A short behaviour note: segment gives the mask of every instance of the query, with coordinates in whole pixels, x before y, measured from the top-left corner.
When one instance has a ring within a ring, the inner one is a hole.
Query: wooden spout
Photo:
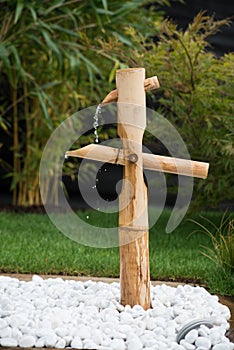
[[[160,87],[159,82],[157,76],[153,76],[153,77],[148,78],[144,80],[144,90],[146,91],[150,91],[156,89]],[[101,106],[102,105],[106,103],[115,102],[118,100],[118,93],[117,89],[113,90],[104,98],[105,99],[101,102]],[[128,70],[130,70],[129,68]]]

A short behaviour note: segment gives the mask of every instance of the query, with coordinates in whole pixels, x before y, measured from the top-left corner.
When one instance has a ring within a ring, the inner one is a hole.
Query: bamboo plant
[[[126,24],[130,21],[137,27],[136,14],[140,6],[147,19],[147,10],[143,7],[150,1],[106,1],[94,0],[86,1],[74,0],[70,1],[56,0],[50,2],[46,0],[29,2],[25,0],[1,1],[0,2],[0,77],[3,88],[1,93],[0,122],[1,131],[13,140],[11,150],[13,157],[12,170],[7,174],[12,178],[13,205],[40,205],[40,199],[38,183],[38,169],[43,148],[52,131],[69,115],[90,104],[97,104],[105,93],[100,93],[99,80],[107,81],[113,65],[117,61],[110,55],[106,56],[88,44],[89,40],[96,42],[98,36],[105,38],[114,36],[127,45],[131,45],[131,41],[127,36],[124,29]],[[166,0],[158,0],[159,3],[166,3]],[[106,82],[106,91],[111,90]]]

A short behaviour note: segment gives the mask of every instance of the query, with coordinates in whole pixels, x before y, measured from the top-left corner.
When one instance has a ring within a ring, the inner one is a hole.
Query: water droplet
[[[91,187],[93,188],[92,189],[96,188],[96,185],[95,185]]]
[[[105,173],[107,170],[108,169],[104,169]]]
[[[99,182],[99,179],[96,179],[96,182]],[[96,186],[95,185],[95,187],[96,187]]]
[[[86,219],[89,219],[89,216],[87,214]]]

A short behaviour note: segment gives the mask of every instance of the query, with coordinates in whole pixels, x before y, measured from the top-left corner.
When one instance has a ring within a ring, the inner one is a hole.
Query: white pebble
[[[124,339],[113,339],[110,345],[111,345],[111,349],[114,350],[125,350],[125,344],[123,340]]]
[[[20,327],[20,332],[21,330],[22,334],[24,334],[36,336],[36,334],[35,330],[31,327],[22,326],[24,327]]]
[[[0,338],[0,343],[2,347],[17,347],[18,343],[16,339],[12,338],[2,338],[1,340]]]
[[[19,340],[22,335],[22,333],[18,328],[14,327],[12,329],[12,338],[14,338],[18,340]]]
[[[198,337],[198,331],[195,329],[192,330],[186,334],[185,339],[185,341],[191,344],[195,343],[195,342]]]
[[[56,348],[62,349],[65,348],[66,344],[66,343],[65,339],[59,339],[55,345],[55,349]]]
[[[8,326],[8,323],[6,319],[1,319],[0,317],[0,329],[5,328]],[[1,306],[2,308],[2,305]]]
[[[128,325],[133,323],[133,318],[131,314],[129,313],[128,313],[124,312],[126,313],[121,313],[120,318],[120,322],[121,324],[125,324]]]
[[[11,338],[12,336],[12,328],[8,326],[7,327],[0,329],[0,338]]]
[[[226,344],[228,343],[219,343],[221,344],[217,344],[212,347],[212,350],[229,350],[229,345]]]
[[[38,348],[43,348],[45,346],[46,338],[44,337],[40,338],[38,338],[35,343],[35,347]]]
[[[47,335],[45,342],[45,346],[47,347],[51,347],[51,348],[55,347],[56,341],[57,343],[58,337],[55,335],[57,334],[51,333]]]
[[[40,328],[36,330],[36,336],[40,338],[46,337],[48,334],[48,328]]]
[[[85,340],[84,343],[84,349],[91,349],[93,350],[97,348],[97,344],[96,344],[91,340],[87,339],[89,340]]]
[[[72,336],[68,335],[69,336],[65,336],[64,339],[66,343],[66,347],[69,347],[73,338]]]
[[[43,283],[43,278],[37,275],[34,275],[32,278],[32,280],[34,283],[41,284]]]
[[[78,336],[82,339],[89,339],[91,336],[91,331],[90,327],[82,325],[82,326],[77,328],[77,336]]]
[[[22,347],[33,347],[35,344],[35,338],[31,335],[24,335],[20,338],[19,342],[19,346]]]
[[[143,346],[138,336],[136,335],[131,335],[127,341],[127,349],[130,350],[139,350],[143,349]]]
[[[202,336],[206,336],[205,337],[210,334],[210,328],[206,327],[205,325],[201,325],[198,330],[198,335]]]
[[[219,311],[226,320],[230,319],[231,315],[230,309],[225,305],[219,303],[218,305],[217,303],[217,306],[219,310]]]
[[[27,317],[26,319],[25,315],[21,314],[15,314],[15,315],[13,314],[10,318],[10,324],[12,327],[16,327],[19,328],[20,326],[24,326],[27,322]]]
[[[173,342],[172,341],[170,349],[173,350],[184,350],[184,347],[183,346],[178,344],[179,343]]]
[[[92,333],[91,339],[96,345],[100,345],[102,344],[103,338],[101,330],[97,329],[94,329]]]
[[[66,336],[66,334],[67,336],[69,332],[68,328],[63,327],[59,327],[55,329],[55,333],[60,337],[62,338]]]
[[[195,346],[194,345],[187,342],[183,339],[180,341],[180,345],[181,345],[185,348],[183,349],[190,350],[194,350],[195,348]]]
[[[146,321],[146,329],[149,330],[154,330],[157,326],[157,321],[156,321],[157,319],[152,318],[148,318]]]
[[[205,349],[209,350],[211,346],[211,342],[209,338],[201,337],[200,336],[196,339],[195,344],[198,347],[203,347]]]
[[[75,349],[82,349],[83,347],[82,341],[81,341],[80,337],[76,336],[72,341],[71,343],[71,347]]]
[[[153,337],[149,338],[141,338],[142,343],[145,349],[145,347],[153,347],[155,345],[156,341],[157,340]],[[158,341],[158,336],[157,339]]]

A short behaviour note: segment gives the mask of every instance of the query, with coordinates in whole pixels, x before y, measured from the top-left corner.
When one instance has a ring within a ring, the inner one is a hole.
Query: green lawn
[[[46,215],[40,214],[21,214],[0,212],[0,272],[34,273],[41,274],[59,274],[119,277],[119,257],[118,248],[111,248],[105,249],[86,247],[71,240],[57,230]],[[166,209],[158,222],[150,231],[150,257],[151,279],[183,281],[198,281],[202,284],[206,284],[211,292],[229,295],[234,295],[234,276],[230,273],[224,271],[200,253],[201,245],[210,245],[210,238],[201,233],[189,234],[197,229],[196,225],[186,219],[179,225],[175,231],[169,234],[165,233],[165,228],[170,212]],[[118,219],[113,215],[105,219],[106,215],[100,217],[100,212],[79,212],[79,216],[85,218],[88,214],[90,223],[102,222],[105,227],[112,223]],[[210,212],[202,214],[217,224],[218,224],[223,214],[218,212]],[[197,214],[193,219],[200,221],[202,220]]]

